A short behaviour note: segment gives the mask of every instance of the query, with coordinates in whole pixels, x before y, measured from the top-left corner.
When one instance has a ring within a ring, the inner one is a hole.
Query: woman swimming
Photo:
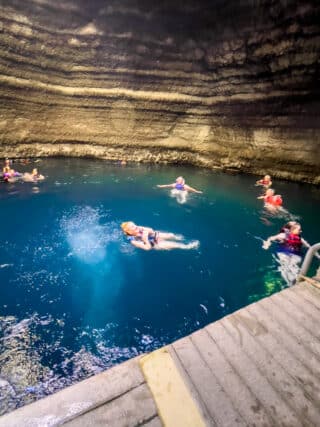
[[[183,238],[183,236],[170,233],[156,231],[149,227],[138,226],[133,222],[129,221],[121,224],[121,228],[128,238],[131,244],[136,247],[142,249],[146,250],[155,249],[161,250],[180,249],[196,249],[199,245],[199,241],[193,241],[187,244],[180,242]]]
[[[267,207],[276,208],[280,207],[282,204],[283,203],[281,195],[276,195],[274,190],[272,189],[267,189],[264,195],[257,197],[257,199],[263,199]]]
[[[263,242],[263,248],[268,249],[273,241],[278,241],[280,244],[280,248],[284,251],[289,253],[293,253],[300,254],[302,247],[310,248],[310,244],[304,239],[301,236],[302,231],[301,226],[298,222],[290,221],[282,227],[280,231],[277,235],[271,236]]]
[[[176,197],[177,202],[181,204],[182,204],[186,203],[187,199],[188,192],[201,193],[203,192],[198,190],[186,184],[184,178],[181,176],[176,179],[175,183],[163,185],[157,185],[158,188],[171,188],[171,195],[172,197]]]
[[[202,193],[202,191],[198,190],[186,184],[184,179],[181,175],[180,177],[177,177],[175,182],[171,184],[161,185],[157,185],[158,188],[171,188],[180,191],[188,191],[196,193]]]
[[[295,282],[300,270],[300,265],[302,258],[302,247],[310,248],[310,244],[306,240],[301,237],[302,230],[300,224],[294,221],[290,221],[283,226],[278,234],[270,237],[263,242],[263,248],[267,250],[270,246],[272,242],[277,241],[279,244],[277,250],[277,256],[274,258],[278,261],[280,274],[290,287]],[[320,259],[320,255],[318,253],[314,255]]]

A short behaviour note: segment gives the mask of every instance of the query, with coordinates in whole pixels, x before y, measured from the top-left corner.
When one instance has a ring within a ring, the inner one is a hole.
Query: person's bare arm
[[[311,246],[305,239],[301,238],[301,241],[302,245],[306,247],[306,248],[310,248]],[[320,259],[320,255],[319,252],[315,252],[314,256],[318,259]]]
[[[310,248],[311,246],[305,239],[301,238],[301,241],[302,245],[306,247],[306,248]]]
[[[263,242],[262,248],[263,247],[265,249],[269,249],[270,246],[273,241],[281,241],[285,239],[285,233],[279,233],[279,234],[272,236],[271,236]]]
[[[187,191],[191,191],[192,192],[201,194],[202,192],[203,191],[197,190],[195,188],[188,186],[190,185],[186,185],[184,186]]]
[[[157,185],[158,188],[167,188],[174,187],[175,184],[173,183],[171,184],[161,185]]]
[[[141,249],[146,250],[150,250],[152,247],[149,241],[147,244],[143,241],[137,241],[133,240],[132,239],[131,244],[134,246]]]

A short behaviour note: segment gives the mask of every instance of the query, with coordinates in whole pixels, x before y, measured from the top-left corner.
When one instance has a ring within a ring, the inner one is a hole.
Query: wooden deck
[[[320,288],[304,282],[242,309],[164,348],[142,357],[137,358],[59,392],[49,397],[17,410],[0,418],[0,427],[23,426],[42,426],[66,425],[71,427],[86,426],[142,426],[155,427],[163,425],[176,427],[219,426],[320,426]]]

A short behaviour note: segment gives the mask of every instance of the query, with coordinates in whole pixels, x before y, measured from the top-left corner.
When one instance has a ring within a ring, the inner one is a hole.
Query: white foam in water
[[[188,198],[188,192],[183,190],[172,189],[170,193],[171,197],[177,198],[176,199],[179,204],[183,204],[187,202]]]
[[[61,225],[71,250],[71,254],[87,264],[95,264],[103,261],[107,255],[107,247],[109,243],[117,241],[121,235],[119,227],[115,222],[110,222],[106,224],[100,224],[101,217],[106,217],[105,213],[100,214],[99,209],[86,206],[78,208],[68,216],[64,217],[61,222]]]
[[[85,230],[73,233],[70,233],[67,238],[70,245],[72,249],[74,255],[81,259],[83,261],[87,263],[96,263],[100,262],[105,258],[106,254],[106,250],[100,243],[97,239],[97,235],[94,230]]]
[[[220,307],[224,308],[225,306],[225,300],[221,297],[219,297],[220,305],[219,303]]]
[[[154,338],[150,335],[143,334],[141,337],[141,343],[144,344],[151,344],[154,340]]]
[[[204,304],[200,304],[200,306],[204,311],[207,315],[208,314],[208,310],[206,306]]]
[[[1,269],[4,268],[10,267],[14,265],[12,264],[1,264],[0,267]]]
[[[295,282],[299,273],[300,269],[300,264],[302,260],[301,256],[294,254],[290,254],[279,252],[274,258],[279,265],[277,270],[280,271],[282,278],[284,279],[288,286],[292,286]]]

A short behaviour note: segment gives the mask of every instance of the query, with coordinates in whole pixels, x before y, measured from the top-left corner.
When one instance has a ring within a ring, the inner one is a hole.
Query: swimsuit
[[[148,240],[152,247],[154,247],[158,242],[159,232],[155,231],[153,232],[148,234]],[[128,240],[131,241],[135,240],[136,241],[143,241],[142,237],[143,233],[143,229],[142,227],[139,231],[139,235],[135,236],[128,236]]]
[[[180,190],[184,190],[184,184],[180,184],[176,183],[175,185],[175,189]]]

